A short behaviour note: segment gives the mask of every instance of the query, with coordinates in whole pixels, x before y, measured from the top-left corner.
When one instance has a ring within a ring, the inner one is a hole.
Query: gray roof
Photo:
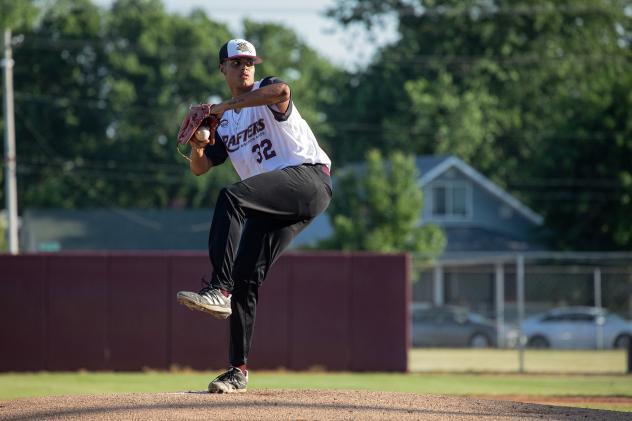
[[[480,227],[468,227],[449,226],[442,227],[445,233],[447,241],[445,252],[468,252],[491,251],[530,251],[545,250],[546,247],[531,240],[515,238],[505,234]]]
[[[27,209],[22,219],[21,245],[22,251],[39,252],[74,251],[87,250],[207,250],[208,236],[213,211],[206,209],[155,209],[151,210],[129,209],[90,209],[78,210],[56,209]],[[297,236],[291,245],[292,248],[310,245],[331,235],[332,229],[327,214],[318,217]]]
[[[451,157],[451,155],[420,155],[415,160],[415,164],[418,171],[421,176],[422,176],[428,173],[433,169]]]
[[[420,155],[415,158],[415,163],[418,173],[422,176],[441,164],[442,163],[452,157],[452,155]],[[350,172],[355,175],[359,175],[366,171],[366,164],[363,162],[354,162],[341,168],[337,168],[333,178],[337,175],[344,175]],[[391,165],[390,162],[386,164]],[[391,168],[388,165],[387,168]]]
[[[207,250],[208,234],[212,212],[207,209],[189,209],[185,210],[169,209],[148,210],[134,209],[95,209],[77,210],[55,209],[27,209],[23,215],[21,237],[22,249],[28,251],[114,250]]]

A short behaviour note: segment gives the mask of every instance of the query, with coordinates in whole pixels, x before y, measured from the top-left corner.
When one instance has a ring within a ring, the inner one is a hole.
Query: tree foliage
[[[340,0],[330,13],[344,25],[360,24],[376,31],[381,19],[396,19],[400,39],[380,49],[369,68],[348,77],[356,88],[345,91],[331,113],[342,120],[355,121],[336,153],[338,160],[352,160],[364,147],[362,139],[370,139],[384,151],[396,148],[415,154],[452,153],[470,163],[545,216],[545,225],[555,233],[550,239],[552,246],[580,249],[619,249],[632,247],[631,166],[629,95],[632,70],[630,0],[520,1],[488,0]]]
[[[0,16],[0,27],[3,31],[7,29],[11,30],[15,28],[25,27],[26,26],[31,25],[37,14],[37,7],[34,0],[22,0],[18,1],[12,0],[0,0],[0,9],[2,13]]]
[[[239,179],[229,163],[213,170],[211,175],[200,177],[191,176],[187,163],[175,152],[175,135],[190,104],[226,99],[230,95],[217,64],[218,49],[226,40],[237,37],[225,26],[199,10],[192,11],[188,16],[168,13],[160,0],[115,0],[109,9],[100,8],[88,0],[56,0],[41,4],[35,26],[20,24],[13,31],[24,39],[14,50],[14,68],[19,201],[20,207],[135,207],[139,208],[195,206],[204,207],[213,206],[218,190],[228,183]],[[317,133],[328,130],[318,110],[330,101],[333,94],[329,88],[313,89],[338,71],[300,40],[293,31],[280,25],[245,21],[246,36],[253,39],[266,63],[257,68],[257,76],[277,75],[285,79],[292,85],[294,101]]]
[[[418,174],[412,156],[407,156],[400,152],[393,152],[386,160],[378,150],[372,149],[366,155],[366,167],[354,167],[337,177],[335,200],[331,203],[330,212],[334,227],[334,235],[323,243],[321,248],[330,248],[346,250],[366,250],[384,252],[407,251],[421,253],[430,258],[437,256],[445,247],[445,237],[440,229],[431,225],[420,225],[423,202],[422,190],[417,183]]]
[[[343,72],[318,55],[294,31],[275,23],[244,21],[244,36],[254,42],[265,61],[257,70],[257,76],[277,75],[290,83],[295,102],[338,168],[364,157],[369,142],[385,156],[399,150],[406,154],[456,154],[543,215],[554,247],[580,249],[628,249],[632,247],[632,103],[631,0],[530,0],[338,0],[330,14],[343,25],[364,25],[376,34],[383,19],[396,20],[399,39],[379,49],[370,65],[356,72]],[[222,43],[235,36],[226,25],[198,10],[186,16],[168,13],[160,0],[117,0],[106,10],[87,0],[0,0],[0,22],[15,34],[14,67],[19,207],[155,207],[212,206],[218,189],[237,178],[230,165],[220,166],[210,176],[194,177],[174,149],[174,137],[189,104],[227,98],[229,93],[217,68],[217,52]],[[387,243],[414,250],[394,228],[371,233],[373,240],[360,239],[365,222],[358,218],[370,206],[360,198],[338,193],[332,207],[346,208],[340,227],[361,248]],[[348,180],[339,182],[342,188],[381,189],[380,183],[355,186]],[[384,215],[370,224],[393,222]],[[372,203],[376,212],[391,210]]]

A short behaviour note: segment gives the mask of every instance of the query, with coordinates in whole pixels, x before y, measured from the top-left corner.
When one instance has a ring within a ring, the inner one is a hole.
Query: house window
[[[433,215],[445,215],[447,207],[446,198],[446,188],[442,186],[438,186],[433,188]]]
[[[437,182],[432,188],[432,215],[436,217],[446,217],[458,219],[464,219],[468,217],[470,213],[471,206],[469,205],[470,201],[470,195],[469,186],[464,182],[449,181],[451,182]]]
[[[452,201],[451,204],[451,215],[466,216],[466,195],[465,186],[454,186],[451,190]]]

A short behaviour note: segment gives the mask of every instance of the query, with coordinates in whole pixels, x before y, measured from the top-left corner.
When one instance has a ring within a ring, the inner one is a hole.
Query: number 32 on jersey
[[[266,138],[260,142],[253,145],[251,151],[256,155],[255,158],[259,164],[264,160],[268,160],[276,156],[276,152],[273,149],[271,140]]]

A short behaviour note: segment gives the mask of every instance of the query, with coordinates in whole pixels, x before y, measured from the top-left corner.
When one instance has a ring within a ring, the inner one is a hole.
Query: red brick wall
[[[228,323],[178,305],[174,297],[178,290],[199,290],[201,277],[211,270],[205,253],[102,253],[97,254],[0,255],[0,371],[122,370],[165,369],[175,366],[204,370],[224,368],[227,364]],[[258,314],[249,365],[253,368],[303,370],[317,367],[328,370],[371,371],[406,371],[409,340],[409,316],[410,287],[407,255],[383,255],[364,253],[287,253],[274,266],[260,291]]]

